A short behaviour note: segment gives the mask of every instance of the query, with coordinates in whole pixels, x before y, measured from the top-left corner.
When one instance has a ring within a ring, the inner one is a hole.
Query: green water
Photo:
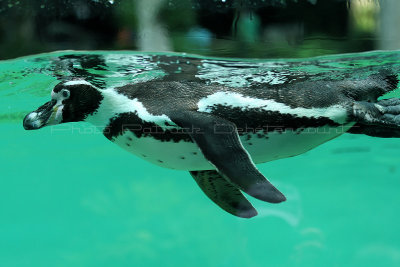
[[[259,169],[287,196],[288,201],[282,204],[274,205],[251,199],[260,214],[249,220],[237,218],[222,211],[204,195],[187,172],[164,169],[141,160],[117,147],[83,123],[49,127],[36,131],[25,131],[22,126],[22,116],[50,99],[50,91],[59,79],[75,76],[83,77],[102,87],[147,80],[177,72],[176,79],[189,77],[191,63],[201,61],[209,64],[201,72],[215,82],[238,86],[242,83],[241,76],[262,77],[275,71],[302,74],[313,79],[353,77],[365,77],[380,69],[389,69],[396,73],[400,71],[400,52],[376,52],[315,58],[307,60],[288,60],[272,61],[250,60],[238,62],[227,59],[222,61],[200,57],[164,54],[159,61],[169,68],[160,69],[155,65],[147,64],[145,59],[153,56],[124,52],[73,52],[69,51],[42,55],[0,62],[0,266],[238,266],[400,266],[400,240],[398,207],[400,203],[400,141],[396,139],[383,139],[346,134],[303,155],[259,165]],[[234,70],[237,80],[227,80],[226,76]],[[235,70],[231,66],[242,66]]]

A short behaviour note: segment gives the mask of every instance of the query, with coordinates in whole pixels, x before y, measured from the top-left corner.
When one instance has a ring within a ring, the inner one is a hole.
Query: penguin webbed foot
[[[221,208],[233,215],[243,218],[250,218],[256,216],[257,212],[250,202],[246,198],[240,191],[240,190],[230,183],[224,178],[215,170],[206,170],[204,171],[191,171],[190,173],[196,182],[205,194],[215,203]]]
[[[363,101],[355,102],[353,106],[353,115],[358,123],[369,125],[376,125],[389,127],[396,128],[400,127],[400,98],[393,98],[389,99],[381,100],[375,103],[365,102]]]
[[[357,123],[347,132],[354,134],[365,134],[371,136],[385,138],[400,138],[400,98],[392,98],[390,99],[381,100],[375,103],[363,102],[356,102],[353,106],[353,115]]]
[[[382,123],[395,128],[400,127],[400,98],[390,98],[392,99],[387,99],[379,101],[376,104],[377,108],[380,110],[383,115],[381,117],[381,121]]]

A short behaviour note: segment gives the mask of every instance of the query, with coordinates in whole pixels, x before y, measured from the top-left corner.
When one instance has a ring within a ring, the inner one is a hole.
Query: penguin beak
[[[59,124],[62,120],[62,114],[63,104],[55,100],[51,100],[38,108],[38,109],[26,115],[23,121],[23,126],[25,130],[36,130],[48,125],[52,125]]]

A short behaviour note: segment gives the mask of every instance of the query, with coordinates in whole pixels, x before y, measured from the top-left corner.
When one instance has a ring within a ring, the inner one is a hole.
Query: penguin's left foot
[[[393,98],[379,101],[375,103],[365,102],[355,102],[352,110],[354,119],[357,123],[347,132],[355,134],[365,134],[370,136],[388,138],[400,138],[400,98]]]
[[[382,123],[389,126],[387,127],[396,127],[394,128],[400,127],[400,98],[390,98],[392,99],[387,99],[379,101],[375,104],[376,106],[383,115],[381,117],[381,123]]]
[[[377,103],[363,102],[355,102],[353,106],[353,115],[358,123],[366,125],[375,125],[388,127],[393,128],[400,128],[400,98],[393,98],[379,101]]]

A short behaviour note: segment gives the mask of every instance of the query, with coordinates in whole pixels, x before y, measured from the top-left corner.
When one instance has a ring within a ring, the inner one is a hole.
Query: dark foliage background
[[[0,59],[5,59],[42,52],[70,49],[89,50],[101,49],[108,50],[118,50],[175,51],[217,56],[244,57],[305,57],[325,54],[364,51],[375,49],[388,49],[399,48],[393,21],[385,22],[382,17],[391,17],[384,11],[400,9],[398,1],[388,0],[384,3],[372,0],[285,0],[50,0],[0,0]],[[388,46],[388,42],[382,42],[387,25],[393,25],[389,35],[396,43]]]

